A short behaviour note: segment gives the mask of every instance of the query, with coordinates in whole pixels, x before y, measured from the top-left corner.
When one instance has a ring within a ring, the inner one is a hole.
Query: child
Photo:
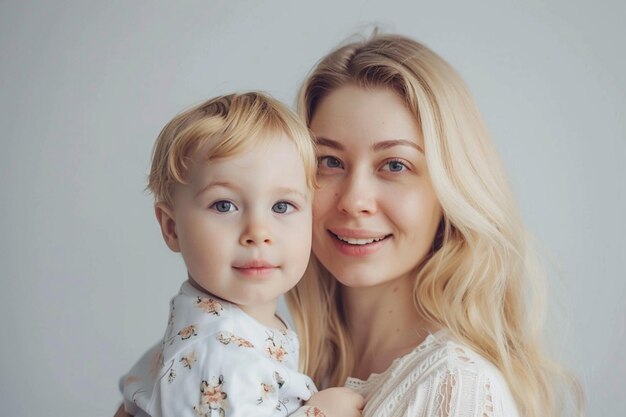
[[[180,114],[165,126],[156,141],[148,187],[155,196],[155,212],[166,244],[172,251],[181,253],[189,276],[170,304],[169,320],[162,343],[144,356],[123,379],[125,411],[137,416],[261,417],[266,416],[357,416],[362,405],[362,397],[345,388],[333,388],[317,393],[311,378],[298,372],[298,338],[275,313],[278,297],[292,288],[300,279],[307,265],[311,242],[311,201],[315,178],[316,163],[313,146],[307,130],[292,112],[276,101],[258,92],[218,97]]]

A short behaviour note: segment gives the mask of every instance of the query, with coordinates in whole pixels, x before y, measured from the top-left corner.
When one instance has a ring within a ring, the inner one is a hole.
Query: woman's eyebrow
[[[424,150],[416,143],[412,141],[403,139],[398,139],[394,140],[388,140],[377,142],[371,148],[376,151],[387,149],[397,146],[408,146],[412,147],[416,149],[423,154]]]
[[[373,151],[378,151],[391,148],[397,146],[409,146],[414,148],[423,154],[424,150],[418,144],[413,141],[402,139],[396,139],[394,140],[386,140],[375,143],[372,147]],[[326,138],[317,136],[319,137],[315,137],[315,141],[316,145],[323,146],[342,151],[345,151],[345,147],[339,142]]]
[[[323,146],[331,148],[342,151],[346,150],[345,149],[345,147],[340,143],[336,141],[326,138],[318,136],[314,138],[314,141],[316,145]]]

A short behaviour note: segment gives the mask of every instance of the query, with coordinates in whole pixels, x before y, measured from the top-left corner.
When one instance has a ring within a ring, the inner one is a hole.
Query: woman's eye
[[[342,162],[338,159],[334,157],[330,156],[323,156],[318,158],[318,168],[342,168],[343,166]]]
[[[279,202],[278,202],[272,206],[272,211],[276,213],[283,214],[289,212],[291,212],[294,208],[294,206],[290,203],[283,201]]]
[[[223,200],[213,203],[210,207],[210,208],[216,210],[216,211],[221,213],[225,213],[233,211],[236,211],[237,209],[235,205],[229,201]]]
[[[392,172],[401,172],[406,169],[408,169],[406,165],[402,162],[398,160],[393,160],[384,164],[384,170],[386,170]]]

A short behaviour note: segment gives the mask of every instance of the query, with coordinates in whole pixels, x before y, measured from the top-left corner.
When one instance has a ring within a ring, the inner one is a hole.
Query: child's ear
[[[176,224],[174,219],[174,215],[172,207],[166,203],[160,202],[155,205],[155,214],[158,222],[161,228],[162,234],[166,244],[173,252],[180,252],[180,247],[178,237],[176,231]]]

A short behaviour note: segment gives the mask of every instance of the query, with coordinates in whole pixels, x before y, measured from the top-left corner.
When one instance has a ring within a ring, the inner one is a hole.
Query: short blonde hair
[[[216,97],[183,112],[167,123],[158,136],[153,149],[152,162],[147,189],[154,195],[156,202],[172,203],[173,188],[177,184],[184,184],[193,158],[200,149],[206,152],[203,156],[208,160],[233,156],[262,141],[270,140],[271,134],[284,133],[294,144],[303,162],[308,187],[312,191],[315,186],[316,161],[313,143],[308,129],[293,112],[280,102],[261,92],[245,92]]]

